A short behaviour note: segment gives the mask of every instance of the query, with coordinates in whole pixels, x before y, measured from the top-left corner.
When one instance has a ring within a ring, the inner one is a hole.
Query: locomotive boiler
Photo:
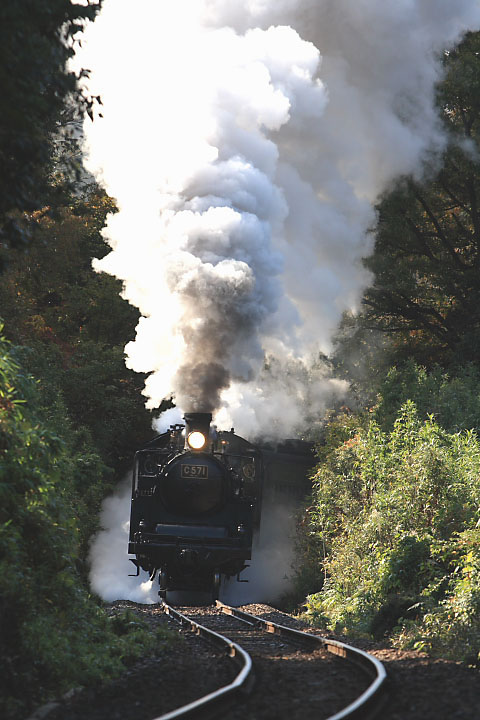
[[[128,549],[139,575],[140,569],[147,571],[153,580],[158,573],[160,598],[165,598],[170,591],[208,592],[213,600],[217,598],[222,577],[239,577],[251,558],[253,533],[259,525],[263,471],[261,454],[257,448],[231,431],[219,432],[211,425],[211,413],[185,413],[185,425],[172,425],[170,430],[157,437],[136,453],[133,473],[129,545]]]

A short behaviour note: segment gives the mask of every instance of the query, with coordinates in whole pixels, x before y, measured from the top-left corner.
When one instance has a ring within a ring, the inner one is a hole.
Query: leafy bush
[[[0,712],[5,719],[27,712],[35,703],[72,686],[117,673],[136,657],[156,643],[136,625],[127,625],[128,632],[117,633],[116,628],[88,595],[78,573],[79,547],[78,513],[75,504],[80,495],[78,487],[81,469],[72,458],[69,444],[63,438],[60,430],[42,418],[35,409],[39,391],[34,380],[24,373],[16,358],[17,350],[0,336],[0,612],[2,619],[0,627],[0,650],[2,670],[0,682]],[[98,469],[98,457],[86,457],[83,469],[92,461],[94,474]]]
[[[375,410],[375,417],[383,429],[391,430],[401,406],[409,398],[415,403],[420,417],[424,419],[433,414],[441,427],[453,433],[464,429],[473,429],[480,430],[480,368],[472,364],[458,368],[455,376],[444,372],[438,366],[429,372],[412,361],[408,361],[400,367],[391,368],[382,384],[378,404]]]
[[[480,529],[467,530],[453,537],[450,542],[432,548],[432,553],[446,560],[451,572],[439,580],[444,587],[444,592],[439,592],[438,583],[433,583],[422,591],[418,606],[423,614],[422,624],[405,622],[394,637],[394,644],[403,647],[410,647],[455,660],[462,659],[472,664],[478,664],[480,643]]]
[[[321,538],[327,551],[323,566],[327,578],[322,589],[307,599],[308,615],[314,621],[337,631],[352,631],[379,637],[396,629],[397,642],[412,643],[421,642],[434,653],[451,646],[454,657],[477,657],[480,647],[479,597],[477,572],[480,555],[476,528],[480,523],[480,444],[474,432],[448,433],[431,418],[421,421],[412,400],[402,406],[390,432],[382,430],[374,418],[359,424],[354,435],[325,450],[314,479],[314,501],[310,516],[310,532]],[[462,644],[455,639],[468,636],[470,641]],[[468,552],[460,550],[468,540]],[[452,622],[445,622],[449,612]]]

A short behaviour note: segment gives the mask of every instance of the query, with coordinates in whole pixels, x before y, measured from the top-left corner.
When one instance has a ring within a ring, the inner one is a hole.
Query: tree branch
[[[461,260],[455,249],[446,236],[433,212],[428,205],[426,201],[417,189],[412,185],[414,195],[423,208],[435,228],[438,237],[451,256],[455,264],[458,268],[465,269],[467,266]]]

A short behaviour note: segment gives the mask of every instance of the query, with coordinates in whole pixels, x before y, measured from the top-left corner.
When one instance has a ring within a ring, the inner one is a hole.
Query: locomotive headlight
[[[199,431],[194,431],[189,434],[187,438],[187,442],[190,447],[195,450],[201,450],[204,446],[206,442],[206,438],[204,434]]]

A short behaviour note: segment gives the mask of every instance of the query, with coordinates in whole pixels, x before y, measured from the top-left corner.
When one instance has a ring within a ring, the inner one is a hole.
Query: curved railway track
[[[386,674],[384,667],[376,658],[363,651],[338,641],[328,639],[285,626],[229,606],[217,601],[215,608],[186,608],[183,613],[163,602],[162,608],[164,612],[179,622],[182,626],[203,637],[227,654],[238,665],[238,673],[233,682],[178,709],[161,716],[155,720],[179,720],[185,718],[204,718],[222,712],[222,718],[246,717],[244,706],[248,703],[247,696],[253,685],[255,667],[260,664],[260,678],[256,684],[256,695],[261,701],[268,703],[268,691],[276,695],[280,690],[281,677],[274,677],[274,682],[268,682],[268,670],[264,665],[270,655],[284,655],[287,665],[296,659],[296,655],[307,653],[323,658],[329,654],[347,661],[352,666],[356,668],[356,687],[361,689],[354,698],[346,701],[346,705],[332,714],[317,715],[325,720],[344,720],[358,718],[371,718],[375,716],[384,698]],[[305,706],[313,700],[309,688],[303,677],[301,683],[305,695],[303,699]],[[293,698],[293,702],[299,702],[298,713],[305,717],[305,709],[301,707],[302,699]],[[328,705],[323,689],[324,698],[315,699],[324,710]],[[285,642],[293,646],[294,650],[285,653]],[[315,674],[317,683],[322,674],[319,669]],[[339,672],[336,668],[330,671],[334,678]],[[255,657],[253,663],[250,653]]]

